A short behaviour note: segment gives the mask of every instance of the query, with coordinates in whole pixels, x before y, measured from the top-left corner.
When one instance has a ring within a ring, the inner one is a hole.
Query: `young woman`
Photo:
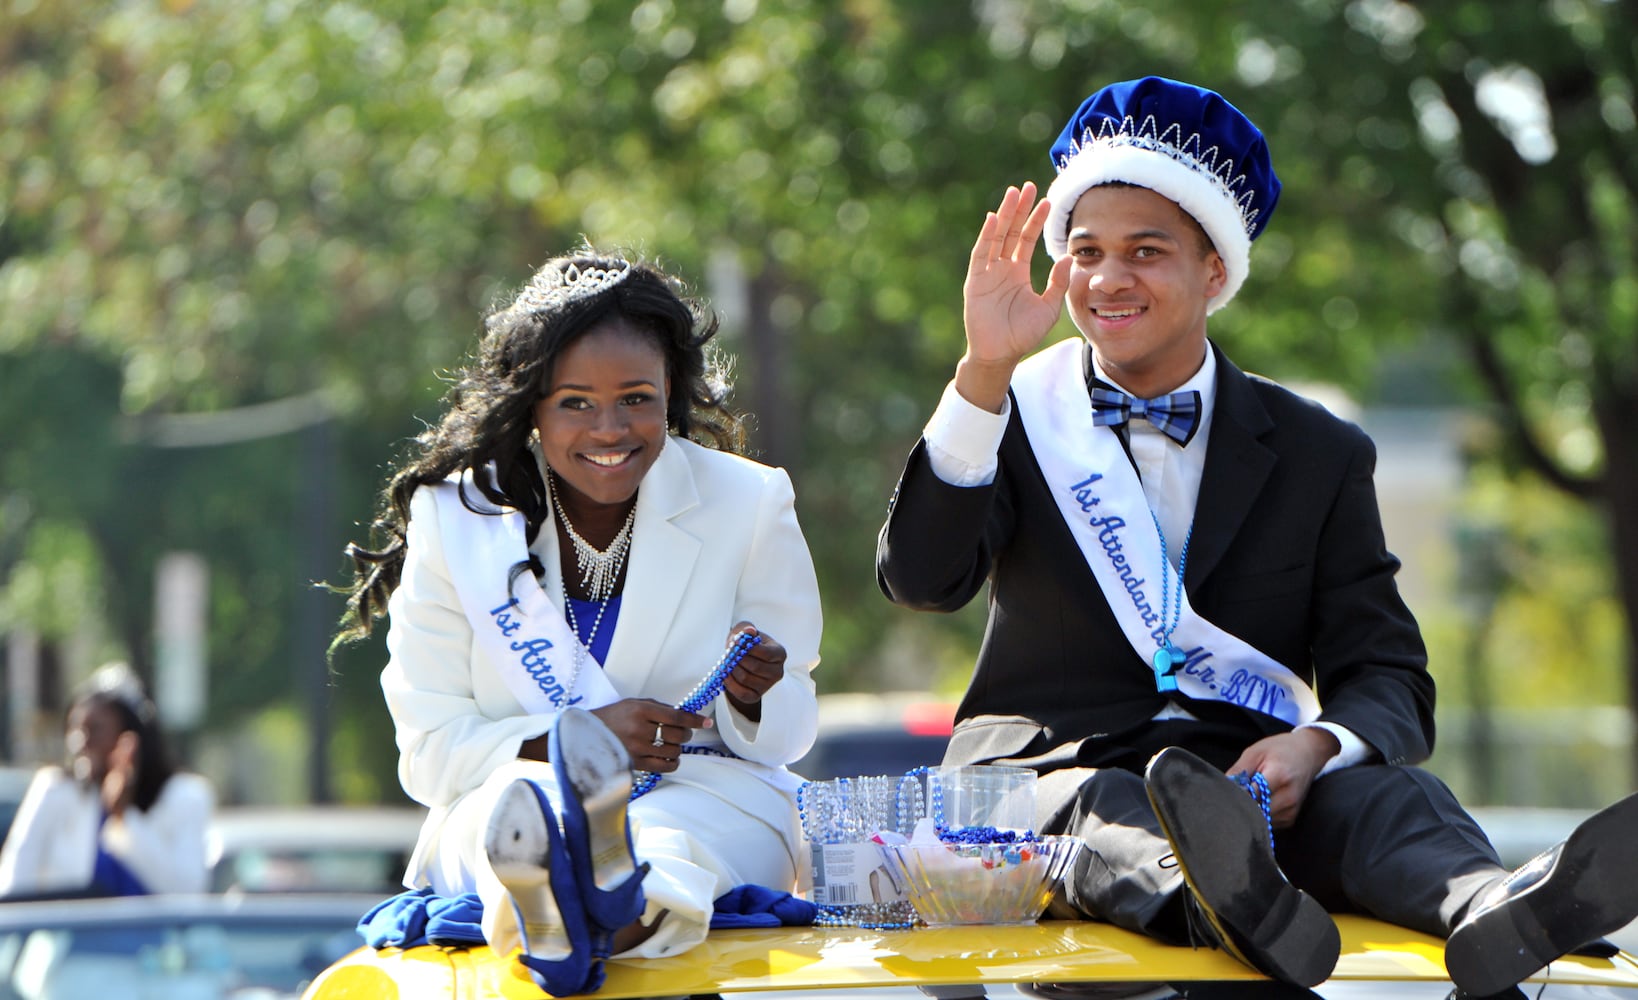
[[[804,754],[816,732],[816,699],[810,673],[817,661],[821,622],[817,584],[786,473],[733,454],[743,435],[704,348],[716,327],[664,274],[644,262],[586,252],[553,259],[504,307],[489,314],[475,360],[462,372],[440,421],[421,436],[384,491],[378,549],[351,548],[359,570],[350,607],[355,634],[386,610],[390,659],[381,680],[397,730],[401,781],[410,796],[432,808],[405,881],[440,896],[478,894],[484,937],[502,955],[520,945],[539,982],[554,994],[597,989],[608,955],[671,956],[703,940],[717,896],[743,883],[790,890],[798,870],[797,780],[783,766]]]

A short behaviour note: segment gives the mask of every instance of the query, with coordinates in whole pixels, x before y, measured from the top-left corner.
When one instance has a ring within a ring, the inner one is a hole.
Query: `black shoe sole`
[[[1340,955],[1340,937],[1334,921],[1318,902],[1286,881],[1269,844],[1267,822],[1248,793],[1208,763],[1180,748],[1167,748],[1151,759],[1146,772],[1147,793],[1189,888],[1225,950],[1245,964],[1281,982],[1304,987],[1315,986],[1329,978]]]
[[[1587,819],[1560,845],[1529,862],[1520,871],[1546,864],[1547,874],[1512,897],[1472,915],[1451,934],[1445,949],[1445,963],[1455,985],[1472,996],[1487,996],[1515,986],[1557,958],[1638,918],[1638,793],[1622,799]]]

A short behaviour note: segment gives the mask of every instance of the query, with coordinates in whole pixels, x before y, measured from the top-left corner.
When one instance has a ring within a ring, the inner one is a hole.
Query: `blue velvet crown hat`
[[[1249,271],[1250,246],[1272,215],[1281,190],[1262,133],[1246,116],[1214,91],[1155,76],[1108,85],[1083,101],[1049,151],[1058,174],[1045,195],[1052,205],[1044,232],[1048,253],[1056,260],[1066,252],[1070,214],[1083,192],[1102,183],[1125,182],[1150,189],[1174,201],[1201,225],[1225,263],[1228,278],[1222,291],[1209,302],[1208,311],[1217,311],[1235,295]]]

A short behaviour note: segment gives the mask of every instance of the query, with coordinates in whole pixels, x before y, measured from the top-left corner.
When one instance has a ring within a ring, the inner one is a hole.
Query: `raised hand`
[[[107,769],[101,785],[100,792],[104,810],[110,817],[119,817],[129,807],[136,789],[137,771],[141,749],[139,734],[133,730],[126,730],[119,735],[107,758]]]
[[[1030,264],[1050,207],[1046,200],[1036,201],[1036,186],[1028,181],[1020,187],[1009,187],[996,210],[988,213],[972,251],[964,289],[964,322],[968,349],[957,370],[956,387],[968,401],[998,413],[1015,365],[1040,342],[1058,319],[1068,285],[1070,262],[1068,255],[1055,262],[1044,290],[1038,294],[1033,288]]]

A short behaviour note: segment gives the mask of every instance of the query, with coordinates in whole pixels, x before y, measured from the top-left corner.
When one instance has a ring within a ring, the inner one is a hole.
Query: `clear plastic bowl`
[[[1013,843],[879,845],[895,887],[909,899],[919,918],[930,926],[971,925],[1022,925],[1035,923],[1050,900],[1058,882],[1084,844],[1075,836],[1046,836],[1035,842]]]

